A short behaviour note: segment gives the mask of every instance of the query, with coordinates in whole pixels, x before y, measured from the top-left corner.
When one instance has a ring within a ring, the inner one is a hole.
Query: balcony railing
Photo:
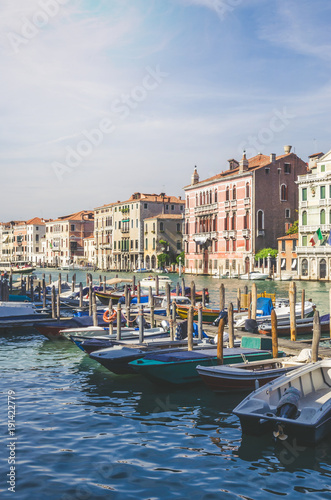
[[[237,200],[235,199],[236,200],[231,200],[231,207],[236,207],[237,205]]]
[[[301,234],[304,233],[315,233],[319,227],[322,233],[323,232],[329,233],[330,229],[330,225],[329,224],[325,224],[319,225],[315,224],[317,225],[300,225],[299,231]]]
[[[242,236],[245,238],[249,238],[250,236],[250,229],[243,229],[242,232]]]
[[[197,215],[203,214],[216,213],[218,210],[218,203],[214,203],[212,204],[208,204],[197,206],[194,209],[194,213]]]
[[[245,206],[250,205],[251,201],[251,199],[249,198],[244,198],[244,204]]]
[[[262,230],[263,229],[259,229],[258,228],[257,233],[258,238],[259,236],[263,236],[265,235],[265,231],[264,229]]]

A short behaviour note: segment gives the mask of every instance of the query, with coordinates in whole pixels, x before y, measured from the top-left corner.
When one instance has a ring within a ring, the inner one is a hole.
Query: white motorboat
[[[330,423],[331,419],[331,359],[326,359],[313,363],[309,363],[280,377],[258,389],[245,398],[232,412],[239,417],[243,433],[256,435],[270,431],[277,438],[284,440],[289,436],[295,438],[302,444],[313,445],[322,440],[330,433],[331,429]]]
[[[284,300],[277,303],[274,309],[276,313],[277,320],[284,320],[289,318],[290,314],[290,307],[289,302]],[[238,329],[244,329],[245,325],[245,321],[249,318],[248,317],[247,313],[238,313],[234,315],[234,327]],[[257,309],[256,321],[258,325],[265,322],[271,321],[271,314],[264,314],[262,310]],[[310,301],[305,301],[304,306],[304,317],[308,317],[313,315],[316,306]],[[295,310],[296,317],[299,318],[301,317],[302,308],[301,301],[300,303],[296,303]]]
[[[269,274],[256,271],[257,272],[250,272],[239,276],[239,279],[246,280],[264,280],[268,278],[269,276]]]
[[[165,289],[167,283],[172,284],[172,280],[167,276],[159,275],[157,278],[153,276],[149,276],[140,280],[140,283],[141,287],[146,288],[152,287],[152,289],[156,289],[156,281],[158,278],[158,283],[159,289]]]

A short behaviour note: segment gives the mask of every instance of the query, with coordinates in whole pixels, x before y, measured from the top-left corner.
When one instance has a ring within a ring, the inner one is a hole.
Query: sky
[[[283,154],[283,146],[289,144],[297,155],[307,162],[310,154],[331,150],[331,31],[331,2],[325,0],[173,0],[0,0],[0,144],[1,190],[0,221],[25,220],[35,217],[54,218],[84,209],[92,209],[107,203],[127,200],[133,192],[158,193],[184,197],[183,187],[189,184],[195,165],[202,180],[227,169],[229,158],[241,159],[244,149],[248,158],[260,152]]]

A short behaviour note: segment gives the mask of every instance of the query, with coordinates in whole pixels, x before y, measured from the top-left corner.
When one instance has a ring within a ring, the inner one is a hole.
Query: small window
[[[173,212],[174,208],[174,205],[171,205],[171,209]]]
[[[325,172],[325,165],[321,165],[321,172]]]
[[[281,187],[281,195],[280,197],[281,201],[287,201],[287,186],[284,184],[282,184]]]
[[[302,237],[302,246],[307,246],[307,237],[308,236],[304,235]]]
[[[284,166],[284,173],[286,174],[290,174],[291,170],[291,165],[289,163],[285,163]]]
[[[181,232],[181,227],[180,223],[177,223],[177,232]]]
[[[71,231],[75,231],[75,225],[71,225]]]
[[[321,210],[320,215],[320,224],[325,224],[325,210]]]
[[[145,242],[145,250],[148,250],[148,240],[146,237]]]
[[[114,241],[114,250],[116,250],[116,241]]]
[[[290,218],[290,209],[285,209],[285,218]]]
[[[268,175],[270,172],[270,168],[266,167],[268,168],[265,168],[265,173]]]
[[[294,238],[292,241],[292,251],[295,251],[296,249],[296,241]]]
[[[168,203],[165,207],[166,210],[169,210],[169,206]]]
[[[147,209],[148,208],[148,204],[146,203],[144,203],[144,209]]]
[[[304,211],[302,213],[302,224],[303,226],[307,225],[307,213],[308,212]]]
[[[325,197],[325,186],[320,186],[320,199],[325,199],[326,195]]]
[[[302,201],[307,201],[307,188],[302,188]],[[330,187],[331,189],[331,186]]]
[[[281,248],[282,252],[285,252],[286,244],[285,240],[282,240],[281,244],[282,242],[282,250]]]
[[[160,222],[160,231],[163,231],[164,229],[164,223],[162,222]]]

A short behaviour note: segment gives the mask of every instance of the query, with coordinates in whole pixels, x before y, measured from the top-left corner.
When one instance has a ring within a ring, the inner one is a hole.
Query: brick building
[[[284,154],[277,157],[274,153],[269,156],[259,154],[247,160],[245,153],[239,162],[234,159],[229,160],[229,169],[201,182],[196,168],[189,185],[184,188],[186,196],[185,225],[185,271],[199,274],[212,274],[229,271],[236,272],[247,272],[253,268],[255,253],[264,248],[277,248],[277,238],[281,237],[297,218],[298,198],[298,190],[296,184],[297,177],[306,173],[307,164],[291,151],[291,146],[285,146]]]

